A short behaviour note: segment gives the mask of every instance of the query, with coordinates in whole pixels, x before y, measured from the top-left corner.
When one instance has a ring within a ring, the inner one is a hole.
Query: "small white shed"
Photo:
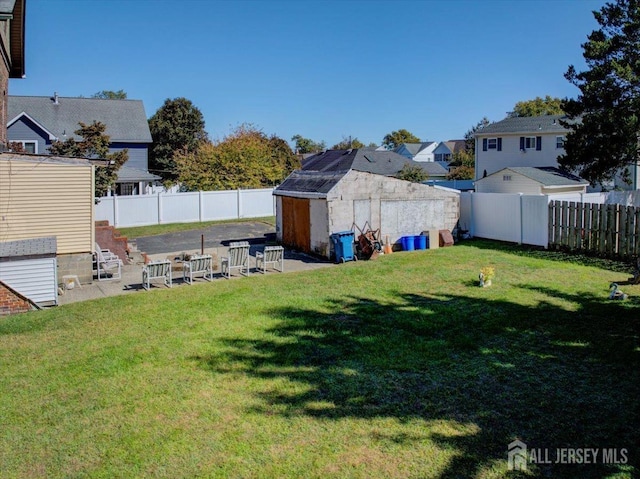
[[[330,234],[353,229],[355,225],[362,229],[367,222],[373,230],[380,228],[381,240],[388,238],[395,244],[402,236],[417,235],[426,230],[453,230],[459,218],[459,191],[410,182],[377,174],[351,169],[347,171],[295,171],[273,192],[276,197],[276,234],[278,241],[295,248],[329,258],[331,254]]]
[[[58,287],[56,253],[57,244],[55,236],[32,239],[11,241],[0,243],[0,280],[39,306],[50,306],[58,304],[57,293]]]

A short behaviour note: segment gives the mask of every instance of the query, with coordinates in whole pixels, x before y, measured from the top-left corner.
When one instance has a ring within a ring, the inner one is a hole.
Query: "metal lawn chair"
[[[268,266],[272,265],[277,271],[284,272],[284,248],[281,246],[266,246],[262,252],[256,252],[256,269],[264,274]]]
[[[108,249],[103,249],[95,242],[95,246],[97,277],[98,281],[109,280],[117,280],[121,279],[122,260]]]
[[[189,284],[193,284],[193,278],[198,275],[202,275],[204,279],[210,281],[213,279],[212,255],[195,255],[190,257],[190,259],[183,262],[183,280]]]
[[[159,260],[147,263],[143,268],[142,273],[142,284],[145,289],[149,290],[151,285],[151,281],[155,279],[162,279],[165,285],[171,288],[172,286],[172,272],[171,270],[172,264],[170,260]]]
[[[221,274],[227,278],[230,278],[232,269],[238,269],[240,273],[249,276],[249,244],[246,240],[241,242],[232,242],[229,247],[228,252],[226,257],[221,257]]]

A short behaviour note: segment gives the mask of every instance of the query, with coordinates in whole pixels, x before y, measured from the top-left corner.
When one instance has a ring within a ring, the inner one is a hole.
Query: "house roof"
[[[430,174],[436,174],[436,170],[446,172],[442,166],[432,162],[417,162],[407,158],[393,151],[382,151],[371,148],[361,148],[348,150],[328,150],[312,156],[303,161],[301,170],[310,171],[345,172],[351,169],[388,176],[392,176],[398,173],[405,165],[418,166],[422,168]]]
[[[539,183],[546,187],[563,186],[576,186],[589,185],[588,181],[570,173],[561,170],[555,167],[508,167],[492,174],[494,175],[502,174],[506,169],[522,175]],[[480,179],[476,181],[481,181],[484,179]]]
[[[105,163],[105,160],[92,160],[81,158],[66,157],[24,153],[2,152],[0,155],[0,161],[10,161],[14,160],[37,163],[39,164],[43,163],[50,164],[75,165],[90,166],[93,164]]]
[[[160,176],[155,175],[143,170],[132,168],[125,166],[121,166],[118,172],[117,179],[116,181],[120,183],[125,182],[131,182],[148,181],[150,182],[163,180]]]
[[[403,143],[397,147],[393,151],[397,151],[404,146],[405,149],[413,156],[417,155],[418,153],[431,145],[433,145],[435,142],[428,141],[430,142],[410,143]]]
[[[465,149],[466,145],[466,144],[465,140],[449,140],[444,142],[444,143],[449,149],[452,153],[456,153]]]
[[[25,74],[25,6],[26,0],[0,0],[0,15],[10,18],[9,33],[9,41],[10,69],[9,74],[10,78],[23,78]]]
[[[274,191],[274,195],[299,196],[311,195],[317,197],[325,197],[328,192],[347,174],[348,170],[335,172],[333,171],[296,170],[289,175]]]
[[[9,126],[25,114],[60,140],[68,138],[80,140],[74,133],[79,127],[79,121],[89,125],[94,121],[100,121],[106,125],[106,133],[110,138],[111,142],[138,143],[151,143],[152,140],[144,107],[141,100],[121,100],[67,97],[21,96],[13,96],[9,95],[7,105]]]
[[[485,136],[492,134],[527,133],[533,134],[548,133],[566,133],[568,129],[560,124],[560,120],[564,121],[571,122],[565,115],[546,115],[548,116],[524,117],[519,117],[509,118],[496,122],[490,124],[479,130],[475,135],[476,137]]]

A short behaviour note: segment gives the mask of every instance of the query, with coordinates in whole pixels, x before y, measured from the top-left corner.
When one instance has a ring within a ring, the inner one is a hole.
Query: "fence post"
[[[199,190],[199,221],[202,222],[203,222],[204,214],[203,209],[204,211],[204,203],[203,194],[202,190]]]
[[[157,195],[158,203],[158,211],[157,224],[161,224],[162,222],[162,203],[161,194],[160,191]]]
[[[523,243],[524,235],[524,231],[523,210],[523,194],[519,192],[519,211],[520,233],[520,240],[518,244],[522,245]]]
[[[118,227],[119,225],[119,218],[117,200],[117,195],[113,195],[113,211],[114,227]]]
[[[237,189],[237,213],[238,219],[242,218],[242,206],[241,189]]]

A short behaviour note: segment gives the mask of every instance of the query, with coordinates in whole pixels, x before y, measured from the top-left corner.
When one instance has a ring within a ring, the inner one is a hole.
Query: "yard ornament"
[[[611,289],[609,297],[609,299],[614,300],[626,300],[628,297],[628,295],[624,293],[620,290],[618,288],[618,284],[614,282],[610,284],[610,289]]]

